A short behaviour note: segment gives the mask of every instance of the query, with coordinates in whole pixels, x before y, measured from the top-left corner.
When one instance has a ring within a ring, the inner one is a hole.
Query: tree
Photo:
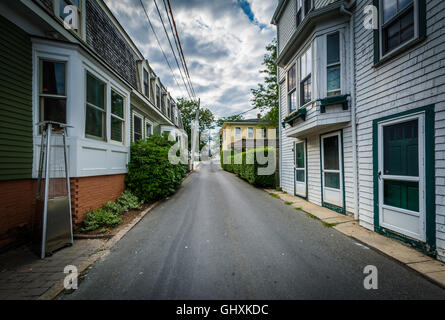
[[[183,98],[178,98],[178,107],[181,113],[182,120],[184,128],[189,138],[188,145],[191,151],[191,141],[192,137],[191,130],[192,123],[196,118],[196,110],[198,106],[197,102],[193,101]],[[200,133],[206,130],[214,128],[214,116],[212,112],[208,109],[204,108],[200,108],[199,117],[199,129]],[[205,144],[205,142],[200,142],[200,150]]]
[[[279,118],[279,101],[277,75],[277,67],[276,63],[277,55],[277,42],[275,38],[266,48],[267,53],[264,55],[264,59],[262,64],[266,68],[259,73],[265,74],[264,84],[258,84],[258,89],[251,89],[253,96],[251,101],[253,106],[263,112],[267,112],[264,119],[271,121],[274,125],[278,126]]]
[[[234,116],[224,117],[226,118],[221,118],[216,121],[216,125],[219,127],[222,127],[224,123],[224,122],[231,121],[243,120],[243,116],[241,115],[232,115]]]

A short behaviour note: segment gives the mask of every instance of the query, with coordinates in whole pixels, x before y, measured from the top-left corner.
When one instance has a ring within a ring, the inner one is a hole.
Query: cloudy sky
[[[274,0],[170,0],[196,95],[201,98],[201,105],[211,110],[219,118],[239,113],[250,109],[251,88],[255,88],[258,83],[263,81],[263,77],[260,73],[265,47],[276,35],[276,28],[269,24],[278,1]],[[177,80],[182,87],[178,87],[150,28],[139,0],[104,0],[149,62],[163,83],[175,98],[187,95],[153,0],[142,0]],[[170,36],[170,28],[162,0],[156,0]],[[257,112],[249,112],[247,116],[252,116]]]

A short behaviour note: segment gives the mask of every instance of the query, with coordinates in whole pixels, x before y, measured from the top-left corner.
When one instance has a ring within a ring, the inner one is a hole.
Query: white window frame
[[[68,61],[41,57],[38,57],[38,77],[39,81],[38,86],[38,120],[39,122],[43,121],[44,109],[42,102],[43,98],[52,98],[65,99],[66,103],[65,102],[66,111],[65,109],[66,115],[66,123],[68,123],[68,65]],[[45,61],[47,62],[62,63],[65,65],[65,95],[61,95],[47,94],[42,93],[43,77],[43,62]]]
[[[145,134],[145,139],[148,139],[152,134],[153,136],[153,122],[149,120],[146,117],[145,122],[144,132]],[[147,130],[147,125],[150,125],[150,135],[148,135]]]
[[[101,77],[95,72],[89,69],[90,68],[85,68],[84,78],[85,80],[85,109],[84,107],[85,114],[85,118],[84,125],[85,123],[84,134],[85,138],[101,141],[108,142],[107,134],[108,130],[107,126],[108,110],[108,104],[109,100],[108,95],[109,82],[105,79]],[[88,73],[97,80],[101,81],[104,85],[104,110],[102,110],[96,106],[92,104],[87,101],[88,96],[87,94],[88,90],[87,81]],[[86,134],[86,122],[87,108],[88,106],[96,109],[103,112],[103,136],[99,137],[92,135]]]
[[[126,106],[127,102],[125,94],[121,94],[123,93],[118,89],[111,85],[110,96],[110,142],[121,145],[125,145],[125,138],[126,138],[125,134],[126,126],[126,120],[125,122],[126,116]],[[121,96],[123,100],[123,119],[118,116],[113,114],[112,111],[112,99],[111,94],[113,91],[117,94]],[[118,141],[112,139],[111,134],[111,120],[113,117],[120,120],[122,123],[122,142]]]
[[[140,114],[134,111],[133,112],[132,117],[131,122],[132,120],[132,142],[136,142],[135,137],[135,124],[134,117],[136,117],[140,119],[141,121],[141,139],[144,139],[144,117]]]
[[[290,113],[296,110],[298,110],[299,107],[299,103],[298,99],[299,95],[298,91],[299,85],[298,87],[299,82],[298,71],[298,61],[297,61],[293,63],[292,63],[286,72],[286,82],[287,100],[287,105],[288,113]],[[294,65],[295,67],[295,88],[290,90],[289,87],[289,73]],[[291,109],[291,103],[292,105],[291,95],[295,93],[296,97],[296,105],[295,109]]]
[[[400,50],[411,45],[411,44],[419,39],[419,0],[413,0],[414,22],[414,37],[410,40],[387,52],[387,53],[383,54],[383,26],[384,22],[383,11],[383,0],[379,0],[379,9],[380,7],[379,14],[379,49],[380,61],[394,54]]]
[[[343,87],[342,84],[343,80],[342,73],[343,68],[342,53],[342,44],[341,46],[342,39],[342,35],[340,31],[341,30],[336,30],[336,31],[328,33],[325,38],[326,44],[326,93],[326,97],[328,97],[329,93],[338,92],[340,92],[337,94],[332,96],[334,96],[341,95],[343,91]],[[335,63],[329,64],[328,63],[328,36],[335,34],[336,33],[338,33],[339,49],[339,61]],[[338,89],[334,90],[328,91],[328,72],[329,67],[333,67],[335,66],[339,66],[340,68],[340,86]]]
[[[247,130],[247,138],[252,139],[256,138],[255,137],[255,132],[254,127],[248,127]],[[252,136],[251,134],[252,132]]]
[[[142,92],[144,96],[148,99],[150,99],[150,72],[146,69],[148,68],[142,67]],[[144,76],[146,72],[147,76],[147,89],[145,86],[145,80]]]
[[[297,99],[299,98],[298,104],[299,108],[301,108],[309,104],[313,101],[314,93],[314,84],[315,80],[314,67],[314,57],[313,52],[314,54],[312,43],[312,39],[311,41],[308,45],[302,52],[302,53],[298,58],[298,63],[297,84],[298,88],[297,89],[299,93],[297,97]],[[310,55],[311,59],[311,71],[309,75],[308,73],[303,79],[302,77],[301,58],[307,54],[310,49],[311,53]],[[307,80],[309,77],[310,74],[311,81],[311,97],[309,102],[303,103],[304,98],[302,94],[301,87],[303,80]]]
[[[242,128],[240,127],[235,127],[234,129],[235,131],[235,135],[234,133],[235,138],[241,138],[242,136]],[[241,129],[239,131],[239,134],[237,133],[237,129]]]

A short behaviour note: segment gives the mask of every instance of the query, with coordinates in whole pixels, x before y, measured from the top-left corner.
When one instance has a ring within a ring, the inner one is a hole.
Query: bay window
[[[52,121],[62,123],[66,123],[66,107],[67,103],[66,82],[66,63],[46,60],[40,60],[40,88],[39,92],[40,110],[40,116],[39,114],[40,121]]]
[[[124,98],[118,94],[113,90],[111,92],[111,140],[123,143],[124,141]]]
[[[300,57],[300,105],[302,106],[311,101],[312,99],[312,81],[311,77],[312,71],[312,51],[310,46],[305,53]]]
[[[340,77],[341,72],[340,55],[340,41],[339,32],[327,35],[327,96],[335,96],[341,94],[341,86]]]
[[[85,132],[86,136],[101,139],[105,139],[105,122],[106,110],[105,108],[106,102],[105,94],[106,84],[96,78],[88,72],[87,75],[87,90],[86,113],[86,121]]]
[[[295,111],[297,107],[297,103],[296,78],[296,66],[294,63],[288,71],[287,78],[287,84],[289,110],[289,112]]]

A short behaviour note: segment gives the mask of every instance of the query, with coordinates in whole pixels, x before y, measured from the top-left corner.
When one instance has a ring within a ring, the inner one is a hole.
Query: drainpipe
[[[355,54],[354,37],[354,18],[353,13],[345,9],[344,4],[340,8],[340,12],[344,13],[350,17],[349,25],[350,47],[350,57],[349,61],[351,73],[351,114],[352,132],[353,166],[354,193],[354,219],[359,221],[359,209],[358,194],[359,190],[358,185],[358,178],[357,139],[356,109],[356,103],[355,80],[355,67],[354,58]]]

